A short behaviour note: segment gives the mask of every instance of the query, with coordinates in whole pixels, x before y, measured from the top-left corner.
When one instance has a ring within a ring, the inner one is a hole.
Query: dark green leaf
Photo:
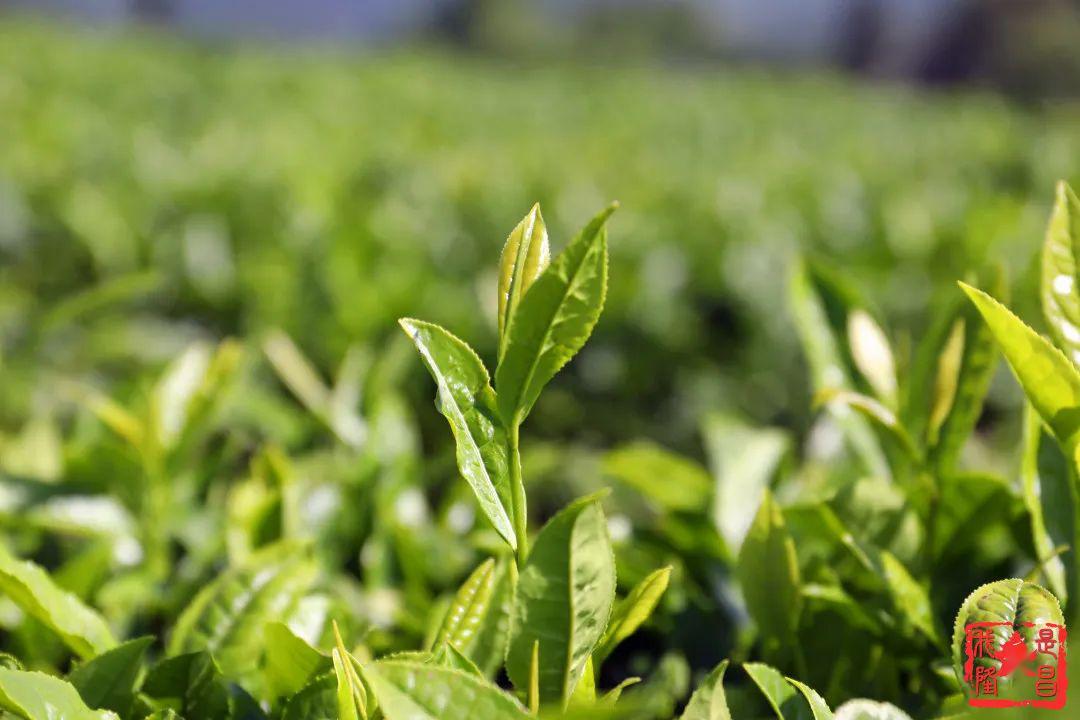
[[[152,637],[143,637],[123,643],[75,668],[68,676],[68,680],[75,687],[86,704],[92,708],[111,710],[126,717],[130,710],[134,697],[135,686],[142,668],[142,660],[153,641]]]

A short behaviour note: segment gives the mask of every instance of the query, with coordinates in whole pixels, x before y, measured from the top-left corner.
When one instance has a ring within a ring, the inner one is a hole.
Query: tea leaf
[[[984,585],[974,591],[964,602],[955,620],[952,639],[953,668],[958,681],[967,693],[971,691],[969,680],[976,666],[996,667],[992,663],[1000,662],[990,657],[968,657],[965,648],[967,626],[973,623],[987,622],[1002,623],[989,629],[993,636],[993,647],[1000,648],[1015,631],[1020,633],[1029,650],[1034,650],[1035,627],[1026,626],[1025,622],[1040,625],[1051,623],[1064,624],[1064,620],[1058,601],[1046,590],[1040,586],[1017,579],[1007,579]],[[1012,678],[1001,678],[1000,683],[1011,685]]]
[[[974,308],[968,306],[961,309],[954,333],[962,333],[962,338],[951,336],[949,342],[959,346],[946,347],[939,361],[937,392],[947,392],[949,382],[956,383],[948,409],[935,404],[934,411],[945,410],[939,425],[935,426],[933,417],[928,432],[928,439],[931,444],[930,459],[939,474],[951,472],[965,443],[975,428],[997,364],[993,335],[986,323],[979,321]],[[1003,273],[998,272],[991,282],[994,293],[1003,297],[1008,289]],[[958,358],[945,355],[959,352]],[[945,376],[955,372],[952,380]]]
[[[834,715],[823,698],[813,689],[801,682],[787,677],[787,681],[797,689],[803,695],[809,706],[813,716],[813,720],[834,720]]]
[[[794,270],[789,285],[789,298],[792,314],[811,372],[812,385],[815,392],[831,389],[853,390],[847,362],[842,353],[817,283],[807,263],[799,263]],[[864,418],[846,412],[837,417],[852,448],[870,472],[885,477],[889,477],[889,465]]]
[[[715,481],[715,494],[712,512],[713,521],[732,552],[737,554],[752,523],[763,494],[790,449],[791,441],[786,432],[773,428],[754,428],[737,419],[711,413],[703,422],[702,432],[710,467]]]
[[[1037,334],[1003,306],[981,291],[961,283],[962,287],[979,310],[1028,398],[1061,443],[1071,448],[1075,445],[1080,427],[1080,374],[1072,363],[1048,341]]]
[[[452,601],[436,639],[435,645],[446,643],[459,648],[469,647],[474,639],[487,613],[492,597],[496,575],[496,561],[490,558],[476,568],[462,585]]]
[[[480,565],[463,584],[451,603],[435,641],[436,645],[443,643],[451,645],[479,667],[485,676],[492,676],[503,661],[508,638],[515,577],[509,562],[498,563],[492,558]]]
[[[691,698],[679,720],[732,720],[728,707],[723,685],[723,679],[730,661],[724,660],[708,674]]]
[[[48,574],[37,564],[16,558],[0,543],[0,591],[25,612],[57,634],[70,649],[83,658],[92,658],[116,646],[116,641],[104,619],[94,610],[84,604],[78,597],[60,588]]]
[[[75,668],[66,678],[79,693],[85,703],[91,708],[111,710],[125,717],[129,714],[134,697],[135,687],[142,668],[142,662],[148,648],[155,640],[151,637],[142,637],[123,643]]]
[[[606,629],[593,655],[597,664],[602,664],[618,644],[630,636],[649,618],[668,586],[672,568],[669,566],[652,572],[632,589],[628,596],[617,603],[612,613]]]
[[[1042,569],[1053,592],[1061,601],[1067,603],[1077,582],[1076,554],[1072,547],[1076,537],[1077,499],[1074,488],[1074,471],[1055,442],[1045,433],[1041,420],[1028,403],[1025,407],[1021,476],[1024,502],[1030,517],[1033,543],[1037,558],[1045,561]],[[1055,548],[1067,546],[1069,550],[1063,555],[1055,555]]]
[[[848,314],[847,329],[852,358],[856,367],[873,389],[881,401],[891,407],[895,407],[897,399],[897,384],[895,363],[887,337],[872,317],[865,310],[857,309]]]
[[[500,359],[504,351],[507,337],[506,331],[521,299],[532,284],[550,263],[550,248],[546,226],[537,203],[510,234],[501,254],[498,290],[498,330],[500,339],[499,350]]]
[[[908,458],[917,459],[920,453],[914,442],[893,411],[873,398],[856,392],[831,389],[820,391],[815,399],[815,404],[826,404],[835,403],[852,409],[871,422],[872,426],[880,430],[884,438],[900,449]]]
[[[913,626],[923,632],[928,639],[936,643],[940,641],[940,636],[935,626],[933,612],[927,592],[912,576],[905,566],[897,558],[887,551],[881,551],[879,559],[884,579],[898,609]]]
[[[443,642],[432,651],[429,662],[448,668],[462,671],[485,680],[485,675],[476,664],[452,645]]]
[[[637,677],[631,677],[625,679],[598,699],[597,703],[597,707],[610,708],[614,708],[620,699],[624,690],[641,682],[641,678]]]
[[[211,655],[206,652],[195,652],[167,658],[161,661],[148,672],[140,691],[151,698],[168,703],[179,711],[183,717],[193,720],[230,720],[231,714],[229,691],[219,668]]]
[[[771,492],[766,490],[760,507],[739,554],[736,573],[741,585],[748,611],[762,634],[788,642],[792,640],[802,610],[801,581],[794,543],[785,525],[782,513]]]
[[[488,415],[486,404],[491,396],[488,373],[474,351],[463,341],[437,325],[410,319],[401,319],[401,326],[413,341],[438,387],[437,406],[448,421],[455,439],[458,469],[473,490],[482,510],[497,531],[512,548],[516,549],[518,542],[510,517],[509,461],[505,433],[496,420]]]
[[[1043,312],[1055,343],[1075,363],[1080,362],[1080,290],[1077,286],[1079,266],[1077,257],[1080,252],[1080,201],[1066,182],[1060,182],[1057,187],[1054,207],[1047,229],[1041,257],[1041,296]]]
[[[264,631],[265,655],[264,673],[266,677],[266,686],[275,698],[298,693],[315,678],[331,669],[332,665],[331,660],[299,637],[286,624],[274,621],[267,624]]]
[[[520,574],[506,665],[509,676],[517,688],[528,688],[530,666],[534,644],[539,641],[539,683],[541,701],[566,704],[585,670],[585,665],[600,639],[610,616],[615,592],[615,566],[605,519],[597,498],[593,496],[576,501],[553,517],[541,531]]]
[[[760,663],[745,663],[743,667],[764,696],[779,720],[789,720],[798,719],[804,717],[803,706],[803,701],[797,691],[780,673],[770,666]]]
[[[387,660],[363,667],[365,678],[373,689],[386,720],[473,720],[478,717],[487,720],[526,720],[532,716],[511,696],[485,681],[460,671],[411,661]]]
[[[713,483],[707,472],[697,463],[645,441],[637,441],[621,447],[608,453],[604,459],[603,466],[604,472],[652,500],[661,508],[669,510],[702,511],[708,505]]]
[[[332,662],[337,683],[337,704],[338,716],[340,720],[367,720],[367,707],[366,691],[353,666],[351,656],[341,647],[340,638],[337,646],[332,651]]]
[[[512,427],[520,424],[528,414],[544,386],[581,348],[593,330],[603,307],[607,284],[607,250],[606,221],[615,209],[614,204],[596,216],[538,277],[521,300],[506,330],[506,344],[495,375],[499,411],[506,425]]]
[[[257,677],[259,661],[265,646],[264,628],[269,621],[288,615],[308,590],[315,577],[315,567],[305,550],[295,544],[283,543],[258,552],[243,566],[227,569],[196,595],[178,619],[168,646],[171,655],[203,650],[210,652],[235,677],[250,681]]]
[[[29,672],[0,667],[0,708],[27,720],[118,720],[118,716],[107,710],[92,711],[83,701],[74,687],[63,680],[38,672]]]
[[[337,701],[337,680],[333,671],[319,676],[306,685],[286,702],[282,712],[281,720],[339,720]]]

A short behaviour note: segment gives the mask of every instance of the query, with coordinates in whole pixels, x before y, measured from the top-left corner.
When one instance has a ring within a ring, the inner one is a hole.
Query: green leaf
[[[194,652],[170,657],[161,661],[149,671],[142,685],[141,692],[151,698],[168,703],[177,709],[186,720],[230,720],[231,710],[228,690],[217,664],[208,652]]]
[[[964,318],[956,320],[946,339],[939,356],[936,370],[933,399],[929,417],[927,434],[930,445],[937,445],[940,431],[953,407],[957,392],[963,361],[965,341],[965,325]]]
[[[1080,423],[1080,374],[1069,360],[1047,340],[1032,330],[1002,305],[981,291],[961,283],[961,286],[981,313],[1029,400],[1060,442],[1070,448],[1076,444]]]
[[[838,404],[852,409],[868,420],[872,426],[880,430],[883,438],[897,447],[909,458],[918,460],[919,450],[894,412],[880,402],[873,398],[857,392],[835,389],[827,389],[818,393],[815,399],[815,404]]]
[[[448,668],[459,670],[473,675],[482,679],[486,679],[484,672],[470,659],[453,646],[447,643],[441,643],[431,652],[428,662]]]
[[[900,709],[891,704],[862,699],[856,699],[847,702],[840,706],[835,713],[835,720],[911,720],[910,716]]]
[[[491,601],[496,578],[496,560],[489,558],[474,570],[459,589],[451,603],[435,641],[436,645],[443,643],[451,644],[459,648],[467,648],[472,643],[487,613]]]
[[[697,512],[704,510],[708,504],[712,490],[712,482],[707,472],[699,464],[646,441],[636,441],[609,452],[604,458],[603,465],[604,472],[620,482],[638,491],[664,509]]]
[[[679,720],[732,720],[728,707],[723,685],[723,679],[730,661],[724,660],[708,674],[691,697]]]
[[[624,690],[641,682],[641,678],[637,677],[631,677],[625,679],[598,699],[597,703],[597,707],[606,708],[614,708],[618,703]]]
[[[134,696],[135,687],[141,671],[143,658],[154,639],[150,637],[142,637],[124,643],[76,667],[68,676],[68,680],[77,690],[85,703],[92,708],[111,710],[126,717],[130,711]]]
[[[591,655],[586,662],[584,670],[577,685],[568,701],[568,706],[579,707],[592,707],[596,704],[597,698],[597,694],[595,670],[595,665]]]
[[[855,366],[867,381],[881,402],[895,409],[897,401],[897,384],[895,362],[887,337],[875,320],[865,310],[855,309],[847,317],[847,332],[852,358]]]
[[[498,290],[498,330],[500,339],[499,352],[500,359],[505,349],[507,337],[506,331],[521,299],[529,288],[550,263],[550,248],[546,226],[537,203],[509,235],[501,255]]]
[[[976,309],[969,305],[958,310],[958,319],[939,359],[936,397],[928,430],[928,440],[931,448],[930,457],[939,474],[951,472],[965,443],[975,428],[997,364],[993,335],[985,323],[979,321]],[[1003,272],[998,272],[991,281],[993,292],[1003,297],[1008,289]],[[945,408],[945,396],[950,390],[951,384],[952,398]]]
[[[842,323],[831,324],[822,282],[805,262],[796,265],[789,286],[789,296],[792,315],[810,369],[813,388],[815,392],[833,388],[844,390],[854,390],[847,361],[840,348],[837,334],[843,330]],[[846,412],[834,417],[843,429],[849,444],[870,472],[883,477],[889,477],[889,465],[864,418]],[[837,297],[832,305],[850,304],[850,299]],[[847,307],[836,309],[833,314],[846,313]],[[833,291],[832,295],[839,296],[839,291]]]
[[[337,684],[337,707],[339,720],[367,720],[367,706],[366,691],[353,666],[351,656],[342,652],[340,646],[332,650],[332,661]]]
[[[738,552],[750,527],[765,490],[778,470],[792,442],[786,432],[773,428],[756,428],[734,418],[718,414],[709,414],[703,423],[702,432],[710,467],[715,481],[715,490],[712,514],[714,523],[732,552]]]
[[[27,720],[119,720],[117,715],[107,710],[95,711],[86,706],[76,689],[64,680],[38,672],[29,672],[0,667],[0,708]]]
[[[926,589],[915,580],[907,569],[897,558],[887,551],[881,551],[879,558],[884,580],[898,610],[911,625],[919,630],[930,640],[935,643],[940,642],[940,636],[935,625],[932,607]]]
[[[488,410],[491,396],[488,373],[474,351],[463,341],[437,325],[410,319],[403,319],[398,322],[414,343],[438,387],[437,406],[448,421],[455,439],[458,469],[476,496],[482,510],[500,535],[516,550],[518,541],[510,518],[511,508],[509,457],[505,432]]]
[[[612,613],[606,629],[593,655],[597,664],[602,664],[618,644],[633,634],[651,615],[668,586],[672,568],[669,566],[652,572],[630,591],[628,596],[617,603]]]
[[[615,589],[615,565],[605,519],[596,495],[574,502],[551,519],[541,531],[520,574],[506,665],[510,677],[516,687],[527,688],[534,643],[539,642],[541,701],[566,704],[585,670],[585,665],[601,638],[611,613]]]
[[[760,663],[745,663],[743,667],[761,692],[779,720],[801,720],[806,717],[805,707],[804,703],[795,687],[784,678],[780,673],[770,666]]]
[[[285,617],[293,610],[314,581],[316,569],[306,550],[293,543],[282,543],[257,552],[244,566],[227,569],[196,595],[178,619],[168,646],[169,655],[174,655],[201,650],[210,651],[222,666],[229,669],[230,676],[250,683],[258,680],[259,663],[265,649],[265,627],[269,621]]]
[[[506,330],[505,348],[496,371],[499,411],[507,427],[515,427],[527,416],[544,386],[584,345],[599,318],[605,298],[607,281],[607,254],[606,221],[615,209],[614,205],[599,213],[544,271],[521,300]]]
[[[1034,652],[1037,627],[1029,627],[1024,623],[1033,623],[1038,626],[1048,623],[1065,624],[1059,603],[1051,593],[1040,586],[1017,579],[1007,579],[983,585],[974,591],[964,602],[955,620],[952,641],[953,668],[960,683],[969,694],[972,688],[967,679],[967,672],[977,666],[998,667],[1000,661],[987,657],[978,657],[969,661],[965,653],[966,629],[969,624],[981,622],[1007,623],[993,628],[994,648],[1000,648],[1015,630],[1021,634],[1029,651]],[[1003,698],[1007,696],[1014,676],[998,679]]]
[[[532,717],[515,699],[487,681],[457,670],[406,660],[386,660],[364,667],[365,678],[373,689],[386,720],[473,720],[480,717],[486,720],[525,720]]]
[[[70,649],[83,658],[91,658],[115,647],[116,642],[105,620],[95,611],[86,605],[76,596],[60,588],[43,568],[32,562],[16,559],[4,546],[0,544],[0,591],[27,614],[40,622],[58,635]]]
[[[330,659],[299,637],[284,623],[273,621],[266,624],[264,634],[265,654],[264,671],[266,687],[274,698],[292,695],[298,692],[318,676],[330,670],[332,666]]]
[[[1080,363],[1080,289],[1077,285],[1080,278],[1078,260],[1080,249],[1080,201],[1066,182],[1060,182],[1057,187],[1054,207],[1047,230],[1041,258],[1041,296],[1043,312],[1055,343],[1074,363]]]
[[[339,720],[337,700],[337,680],[333,671],[319,676],[306,685],[286,702],[281,715],[281,720]]]
[[[794,543],[785,525],[782,513],[771,492],[766,490],[760,507],[741,549],[736,570],[748,611],[762,634],[786,642],[792,642],[802,608],[801,581]]]
[[[805,583],[802,587],[802,594],[811,610],[816,605],[825,607],[843,617],[852,625],[869,631],[873,633],[880,633],[881,623],[867,612],[862,603],[858,602],[841,587],[836,585],[827,585],[812,583]]]
[[[797,689],[803,696],[808,704],[814,720],[834,720],[834,715],[825,700],[813,689],[801,682],[791,678],[787,678],[787,681]]]
[[[1044,562],[1042,570],[1052,591],[1063,602],[1067,603],[1077,582],[1076,554],[1073,548],[1076,537],[1077,501],[1074,480],[1074,471],[1056,443],[1047,435],[1037,414],[1029,404],[1025,406],[1023,449],[1021,472],[1023,499],[1030,518],[1034,548],[1037,558]],[[1055,549],[1065,545],[1070,549],[1063,555],[1055,555]]]
[[[461,586],[453,600],[435,640],[435,645],[442,643],[451,645],[475,663],[486,676],[491,676],[502,663],[506,649],[513,595],[513,577],[508,562],[496,563],[494,559],[489,559],[480,565]]]

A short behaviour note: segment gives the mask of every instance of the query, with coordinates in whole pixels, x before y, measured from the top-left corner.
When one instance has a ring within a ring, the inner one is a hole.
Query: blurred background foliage
[[[544,395],[530,418],[524,443],[534,523],[585,490],[615,483],[611,520],[626,588],[666,561],[678,565],[663,613],[612,665],[651,677],[644,686],[661,708],[684,696],[691,668],[707,668],[736,645],[747,619],[729,588],[731,554],[703,508],[743,437],[762,444],[765,479],[795,455],[821,453],[830,436],[814,431],[810,382],[786,296],[797,257],[844,278],[886,329],[902,364],[970,267],[1008,266],[1018,313],[1036,321],[1036,257],[1057,179],[1080,180],[1080,108],[1066,98],[1077,89],[1076,14],[1072,3],[1048,3],[1035,15],[1003,1],[978,8],[992,28],[1017,27],[963,72],[921,77],[974,80],[976,87],[928,89],[896,82],[867,85],[830,72],[794,73],[774,66],[713,64],[727,53],[677,9],[592,14],[576,35],[553,28],[524,43],[536,26],[508,3],[476,2],[444,9],[435,41],[392,48],[193,41],[155,30],[86,30],[11,19],[0,25],[0,515],[15,547],[50,567],[130,632],[160,630],[217,567],[248,556],[264,537],[312,536],[334,578],[310,604],[311,617],[349,618],[375,652],[417,646],[429,631],[427,619],[494,542],[455,472],[449,437],[431,406],[433,386],[395,324],[398,316],[418,316],[452,327],[491,361],[495,353],[495,265],[507,233],[536,200],[542,207],[556,248],[610,199],[623,203],[611,226],[611,285],[606,310],[590,343]],[[1021,397],[1000,372],[965,462],[1014,478]],[[20,649],[47,665],[63,655],[7,609],[0,616],[8,649]],[[903,501],[869,489],[873,510],[861,508],[854,485],[847,501],[875,523],[903,521]],[[983,565],[1004,571],[1021,564],[1011,539],[995,536],[980,545]],[[845,60],[837,61],[876,76],[921,78],[885,62]],[[884,685],[864,694],[896,699],[916,690]],[[147,577],[159,582],[174,563],[168,592],[148,591]],[[833,700],[852,691],[812,677]]]

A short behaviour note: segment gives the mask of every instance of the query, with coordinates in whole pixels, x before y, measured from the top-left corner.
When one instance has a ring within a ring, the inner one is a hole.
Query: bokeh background
[[[239,379],[224,400],[210,445],[180,466],[195,502],[178,510],[191,582],[223,552],[227,538],[198,531],[261,447],[279,447],[297,463],[312,532],[325,532],[357,581],[358,615],[400,632],[381,641],[387,650],[423,634],[422,616],[476,561],[468,545],[442,537],[472,527],[466,491],[455,481],[447,431],[431,404],[433,387],[394,321],[404,315],[439,321],[494,360],[496,261],[508,231],[539,200],[556,249],[608,201],[623,204],[610,225],[611,287],[605,312],[590,343],[544,394],[526,427],[526,467],[536,494],[534,522],[585,489],[611,482],[597,453],[643,439],[707,464],[706,417],[781,428],[799,448],[813,427],[809,381],[788,307],[787,278],[800,257],[845,276],[883,323],[902,364],[937,306],[970,269],[998,263],[1007,268],[1018,313],[1038,326],[1035,263],[1057,179],[1080,180],[1080,4],[1063,0],[437,0],[282,0],[223,3],[206,0],[0,0],[0,461],[4,482],[0,516],[39,557],[66,558],[72,549],[34,533],[68,521],[85,538],[80,517],[26,514],[48,498],[100,494],[123,498],[142,472],[75,398],[88,388],[137,407],[183,349],[235,337],[246,351]],[[677,647],[699,669],[721,657],[733,640],[693,637],[702,616],[723,629],[708,541],[688,532],[690,547],[669,538],[620,559],[620,580],[631,582],[672,554],[705,563],[677,593],[653,646]],[[1003,370],[995,381],[972,454],[1010,473],[1021,399]],[[103,575],[89,595],[119,618],[132,599]],[[625,541],[649,509],[616,496],[616,534]],[[318,376],[343,388],[347,409],[322,407]]]

